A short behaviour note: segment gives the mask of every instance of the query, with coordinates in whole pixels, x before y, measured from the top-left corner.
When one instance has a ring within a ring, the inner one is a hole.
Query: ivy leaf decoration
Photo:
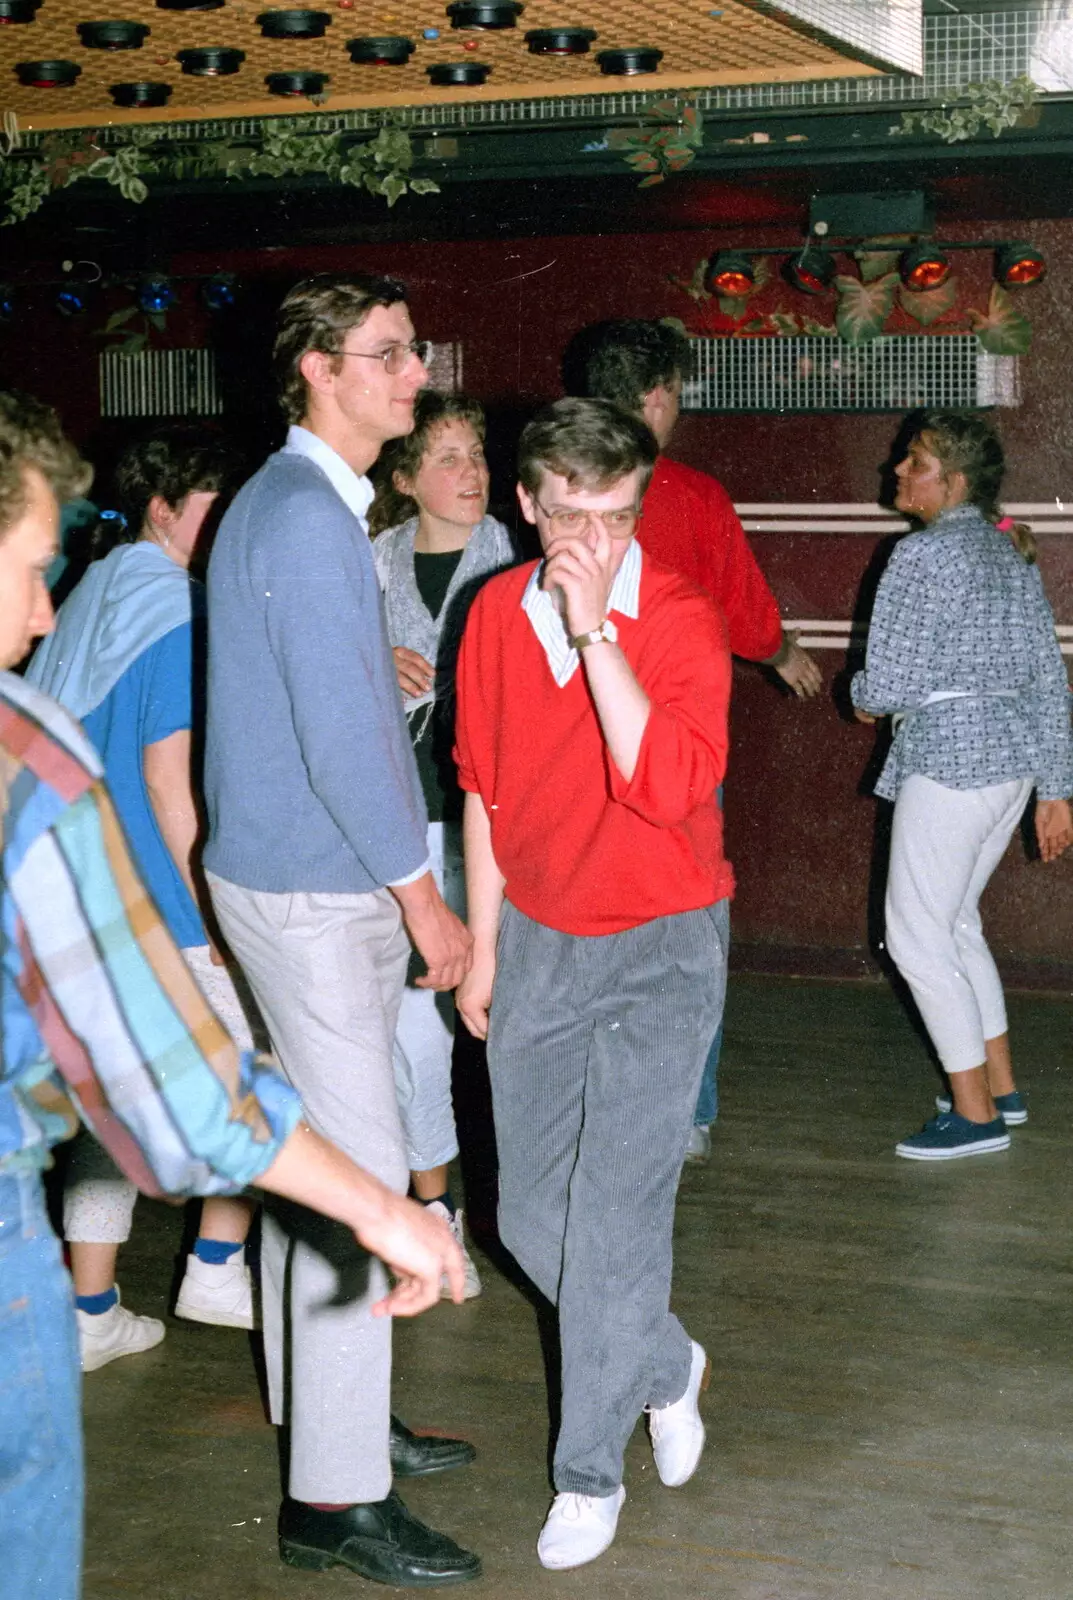
[[[896,273],[891,272],[867,284],[856,278],[843,275],[836,276],[835,285],[838,295],[836,325],[840,337],[849,345],[860,345],[868,342],[880,333],[893,305],[895,291],[900,281]]]
[[[987,314],[971,309],[967,313],[970,324],[975,332],[983,349],[989,353],[1003,355],[1023,355],[1029,350],[1032,338],[1032,327],[1028,319],[1015,309],[1009,293],[998,284],[994,284],[991,289]]]
[[[956,276],[952,275],[937,288],[916,293],[902,284],[898,293],[899,303],[906,313],[923,326],[930,326],[953,308],[957,297],[958,289]]]
[[[854,252],[854,258],[858,264],[862,282],[870,283],[897,270],[900,254],[896,251],[860,250]]]

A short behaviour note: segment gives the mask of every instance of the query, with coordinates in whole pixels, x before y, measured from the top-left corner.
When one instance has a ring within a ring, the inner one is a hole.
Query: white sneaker
[[[464,1301],[478,1297],[482,1291],[482,1284],[476,1267],[466,1247],[463,1232],[464,1212],[460,1207],[452,1217],[442,1202],[437,1200],[430,1203],[427,1209],[445,1220],[462,1253],[464,1265]],[[441,1297],[450,1299],[451,1295],[447,1278],[445,1274],[441,1286]]]
[[[625,1488],[620,1486],[611,1496],[596,1497],[566,1492],[557,1494],[546,1519],[537,1544],[537,1551],[541,1564],[548,1570],[564,1570],[590,1562],[602,1554],[614,1540],[620,1510],[625,1498]]]
[[[244,1258],[244,1252],[239,1252],[226,1262],[219,1264],[206,1263],[194,1254],[188,1255],[186,1270],[175,1306],[175,1316],[198,1322],[251,1330],[257,1326],[254,1312],[252,1276]]]
[[[690,1136],[685,1156],[687,1162],[698,1164],[706,1163],[710,1160],[711,1152],[711,1135],[709,1127],[694,1125],[691,1129]]]
[[[682,1398],[668,1406],[660,1408],[646,1408],[655,1463],[662,1483],[670,1487],[681,1486],[689,1480],[698,1466],[705,1440],[705,1431],[699,1410],[699,1394],[708,1387],[711,1364],[703,1348],[692,1340],[692,1355],[689,1382]]]
[[[118,1303],[102,1314],[90,1314],[76,1308],[76,1313],[82,1370],[86,1372],[95,1370],[118,1358],[143,1352],[158,1345],[165,1337],[165,1324],[158,1319],[135,1314]]]

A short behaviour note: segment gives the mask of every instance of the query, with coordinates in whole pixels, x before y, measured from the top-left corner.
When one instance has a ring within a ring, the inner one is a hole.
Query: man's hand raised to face
[[[560,534],[555,530],[546,550],[542,587],[549,592],[559,589],[563,596],[567,632],[571,637],[600,628],[608,614],[609,596],[615,573],[613,559],[615,544],[598,518],[591,516],[576,533]]]

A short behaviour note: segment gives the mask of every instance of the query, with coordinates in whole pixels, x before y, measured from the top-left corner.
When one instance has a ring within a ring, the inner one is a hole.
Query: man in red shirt
[[[823,678],[811,657],[782,626],[778,605],[750,548],[729,494],[715,478],[664,456],[678,418],[683,380],[693,366],[690,340],[671,323],[621,318],[590,325],[574,336],[564,361],[564,376],[569,392],[607,399],[644,418],[661,448],[645,497],[638,539],[645,551],[713,597],[725,615],[732,654],[772,667],[799,699],[818,694]],[[688,1159],[706,1161],[710,1151],[710,1127],[718,1111],[716,1079],[722,1032],[712,1042],[694,1114]]]
[[[562,400],[531,422],[522,435],[518,494],[524,516],[536,527],[545,557],[487,581],[474,603],[458,660],[457,757],[465,801],[464,833],[474,967],[457,992],[458,1010],[474,1035],[488,1038],[500,1171],[500,1236],[540,1291],[558,1307],[562,1350],[562,1418],[554,1462],[555,1499],[537,1545],[543,1566],[561,1570],[596,1558],[613,1540],[622,1501],[623,1450],[641,1412],[647,1410],[657,1472],[666,1485],[684,1484],[698,1465],[705,1438],[698,1403],[709,1363],[669,1309],[675,1195],[701,1069],[722,1008],[731,871],[722,854],[722,815],[714,800],[726,763],[730,660],[724,620],[704,595],[643,553],[632,537],[657,445],[645,423],[604,401]]]

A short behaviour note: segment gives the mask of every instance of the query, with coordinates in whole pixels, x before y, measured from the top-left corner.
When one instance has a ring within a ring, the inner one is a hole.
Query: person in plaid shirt
[[[240,1054],[200,993],[133,866],[92,746],[67,712],[11,672],[54,621],[44,577],[58,549],[59,501],[85,490],[90,475],[47,408],[25,397],[0,392],[0,1016],[0,1543],[9,1593],[49,1600],[77,1600],[82,1536],[82,1477],[78,1351],[71,1286],[46,1215],[41,1180],[51,1147],[86,1122],[128,1176],[150,1195],[233,1193],[251,1183],[324,1212],[352,1228],[365,1249],[387,1261],[398,1281],[377,1309],[382,1314],[414,1315],[438,1300],[444,1271],[459,1303],[463,1292],[463,1261],[445,1223],[369,1176],[305,1124],[295,1091],[252,1053]]]

